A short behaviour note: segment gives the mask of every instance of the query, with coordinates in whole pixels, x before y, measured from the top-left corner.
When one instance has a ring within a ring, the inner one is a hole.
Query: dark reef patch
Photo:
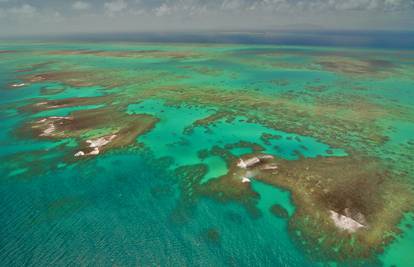
[[[196,58],[200,56],[199,54],[191,51],[174,51],[152,50],[132,50],[120,51],[98,50],[87,50],[82,49],[80,50],[65,50],[51,51],[46,54],[53,55],[87,55],[103,57],[131,58],[144,58],[175,59],[187,59]]]
[[[13,50],[0,50],[0,54],[14,53],[17,51]]]
[[[386,60],[373,59],[363,60],[359,60],[354,58],[350,58],[342,57],[341,58],[335,57],[330,58],[326,57],[320,61],[316,63],[322,66],[325,70],[337,73],[348,75],[362,75],[381,76],[390,74],[394,71],[395,66],[390,62]]]
[[[282,206],[278,204],[275,204],[270,207],[270,209],[271,213],[275,215],[275,216],[281,218],[286,219],[290,216],[289,215],[286,209],[282,207]]]
[[[41,95],[55,95],[61,93],[65,91],[65,88],[61,87],[62,88],[54,88],[42,87],[40,91]]]
[[[214,243],[218,243],[220,240],[220,233],[218,229],[214,228],[208,228],[203,231],[203,235],[207,241],[214,242]]]

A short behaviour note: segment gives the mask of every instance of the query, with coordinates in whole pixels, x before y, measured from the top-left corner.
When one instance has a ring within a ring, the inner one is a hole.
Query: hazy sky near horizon
[[[110,32],[151,31],[223,30],[292,29],[319,29],[410,30],[414,28],[414,0],[221,0],[90,0],[0,0],[0,35],[24,35],[28,34]]]

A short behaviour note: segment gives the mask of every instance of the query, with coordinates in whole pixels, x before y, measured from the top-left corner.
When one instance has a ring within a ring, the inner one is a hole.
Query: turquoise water
[[[398,238],[398,241],[391,245],[390,247],[381,257],[382,260],[387,263],[394,264],[398,262],[398,266],[410,266],[414,261],[414,256],[412,252],[412,245],[414,242],[414,231],[413,227],[414,219],[412,214],[408,214],[402,221],[400,227],[405,233],[405,235]]]
[[[288,191],[253,180],[250,187],[260,196],[257,205],[259,216],[253,216],[238,202],[223,203],[203,196],[192,203],[182,203],[180,185],[175,170],[183,166],[204,164],[208,170],[199,183],[205,184],[226,174],[229,168],[222,157],[211,155],[200,157],[200,151],[246,142],[261,146],[264,153],[288,160],[334,156],[348,157],[348,147],[335,147],[315,137],[283,130],[248,120],[249,112],[239,112],[230,120],[223,118],[206,125],[193,127],[191,131],[186,131],[194,122],[216,113],[221,107],[219,103],[195,104],[193,100],[169,103],[169,99],[153,96],[147,98],[139,94],[147,89],[166,90],[163,86],[206,88],[217,88],[231,94],[247,91],[272,99],[294,99],[294,104],[312,111],[314,104],[334,99],[339,101],[355,95],[371,97],[382,104],[383,109],[398,107],[412,111],[413,91],[408,89],[414,84],[410,73],[384,80],[366,77],[354,82],[354,86],[364,85],[366,90],[349,93],[349,77],[315,67],[312,54],[331,53],[329,48],[291,48],[299,53],[279,56],[265,54],[274,50],[289,51],[288,47],[220,45],[213,46],[146,44],[59,43],[35,44],[14,43],[0,45],[1,49],[20,49],[22,54],[0,54],[0,161],[0,266],[66,266],[70,265],[95,266],[322,266],[347,264],[321,261],[306,254],[305,249],[294,240],[289,229],[289,220],[294,215],[296,208]],[[148,114],[160,119],[153,128],[137,138],[135,143],[126,147],[110,150],[96,157],[80,161],[67,160],[68,155],[80,142],[74,138],[53,139],[21,138],[14,131],[26,122],[49,116],[69,116],[73,111],[98,109],[113,105],[127,115]],[[52,65],[33,70],[27,73],[42,73],[65,69],[91,69],[97,72],[116,72],[122,84],[106,89],[104,85],[78,86],[67,84],[63,81],[48,81],[29,84],[23,88],[11,89],[8,85],[23,78],[16,70],[47,61],[57,61]],[[390,153],[413,140],[413,119],[405,115],[398,120],[391,116],[384,115],[380,123],[386,127],[389,140],[369,153],[379,153],[383,158],[394,157],[398,161],[402,156]],[[374,266],[411,266],[410,252],[414,249],[412,219],[408,214],[400,226],[404,234],[380,255],[375,255]],[[166,52],[179,51],[201,53],[202,57],[188,58],[172,58],[164,55],[151,58],[83,55],[45,55],[41,52],[65,50],[82,49],[112,51],[158,50]],[[120,94],[109,102],[95,105],[80,105],[43,111],[30,114],[19,111],[19,107],[44,100],[102,96]],[[278,204],[288,211],[289,218],[280,218],[270,213],[270,206]],[[237,147],[228,150],[237,157],[254,152],[248,147]],[[51,95],[41,95],[41,88],[65,88],[62,92]],[[307,90],[307,86],[327,86],[327,90],[317,93]],[[184,208],[184,219],[176,219],[175,213]],[[263,133],[278,137],[265,142],[262,137]],[[412,159],[405,157],[400,165],[412,163]],[[340,133],[353,130],[337,128],[334,132]],[[414,63],[409,62],[406,72],[413,70]],[[391,54],[389,57],[398,63],[399,58]],[[359,55],[365,51],[346,50]],[[407,154],[412,153],[411,146],[407,146]]]
[[[171,172],[166,171],[166,164],[147,156],[125,152],[120,155],[108,155],[70,169],[63,169],[41,177],[33,177],[31,181],[3,182],[1,187],[2,213],[12,215],[1,219],[2,224],[9,226],[1,228],[2,244],[2,262],[6,265],[16,266],[34,262],[39,266],[53,264],[130,265],[168,265],[226,266],[231,265],[267,265],[272,263],[291,266],[302,266],[306,261],[295,249],[286,232],[286,222],[267,215],[255,220],[248,216],[242,207],[235,205],[223,205],[206,199],[200,202],[188,222],[176,223],[170,218],[176,204],[177,189]],[[205,241],[204,232],[210,228],[218,229],[220,236],[220,242]],[[259,192],[263,191],[267,201],[271,201],[271,192],[258,188]],[[276,203],[280,198],[276,195],[273,198]]]

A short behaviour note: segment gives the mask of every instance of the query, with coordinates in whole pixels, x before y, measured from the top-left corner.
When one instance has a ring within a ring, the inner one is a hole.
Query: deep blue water
[[[373,48],[387,48],[410,49],[414,48],[414,31],[357,31],[345,30],[341,31],[329,30],[295,30],[287,31],[270,29],[261,31],[219,31],[215,32],[211,31],[191,32],[143,32],[109,33],[96,33],[61,35],[28,36],[16,37],[11,39],[32,40],[77,41],[87,41],[110,42],[118,41],[135,42],[196,43],[228,43],[251,44],[293,45],[304,46],[360,47]]]

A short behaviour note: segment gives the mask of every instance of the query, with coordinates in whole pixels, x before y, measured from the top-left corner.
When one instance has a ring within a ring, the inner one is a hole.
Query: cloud
[[[268,11],[277,12],[289,12],[324,11],[349,11],[353,10],[364,11],[370,11],[375,10],[388,12],[391,11],[400,11],[414,8],[414,0],[336,0],[250,0],[224,0],[220,6],[221,9],[226,10],[258,10],[262,12]]]
[[[246,30],[281,29],[290,25],[315,25],[327,29],[402,29],[409,30],[414,27],[414,0],[207,0],[69,0],[0,0],[0,25],[8,25],[0,28],[0,34],[11,33],[57,32],[61,33],[70,32],[118,31],[195,30],[205,29]],[[60,23],[51,23],[50,21],[60,21]],[[100,6],[95,5],[100,2]]]
[[[120,12],[124,10],[128,7],[128,4],[123,0],[114,0],[116,1],[108,2],[104,3],[104,8],[108,14],[112,15],[116,13]]]
[[[154,12],[156,16],[163,16],[171,14],[172,10],[167,4],[163,3],[162,5],[154,9]]]
[[[76,10],[86,10],[90,9],[91,5],[89,3],[82,1],[77,1],[73,3],[72,8]]]
[[[22,5],[17,7],[13,7],[9,9],[8,8],[8,13],[10,13],[12,15],[21,17],[25,17],[27,18],[32,17],[37,13],[37,9],[29,4],[24,4]]]
[[[181,18],[207,14],[208,11],[215,12],[214,6],[210,6],[210,10],[208,8],[208,2],[197,0],[179,0],[177,1],[167,1],[156,7],[151,10],[150,11],[158,17],[168,16],[168,15],[172,16],[176,16]]]
[[[348,10],[369,11],[373,10],[384,11],[400,11],[405,9],[414,8],[414,2],[411,0],[350,0],[346,1],[336,0],[329,0],[326,6],[331,9],[339,11],[344,10]]]
[[[224,0],[221,6],[222,11],[223,10],[235,10],[240,8],[243,4],[240,0]]]

